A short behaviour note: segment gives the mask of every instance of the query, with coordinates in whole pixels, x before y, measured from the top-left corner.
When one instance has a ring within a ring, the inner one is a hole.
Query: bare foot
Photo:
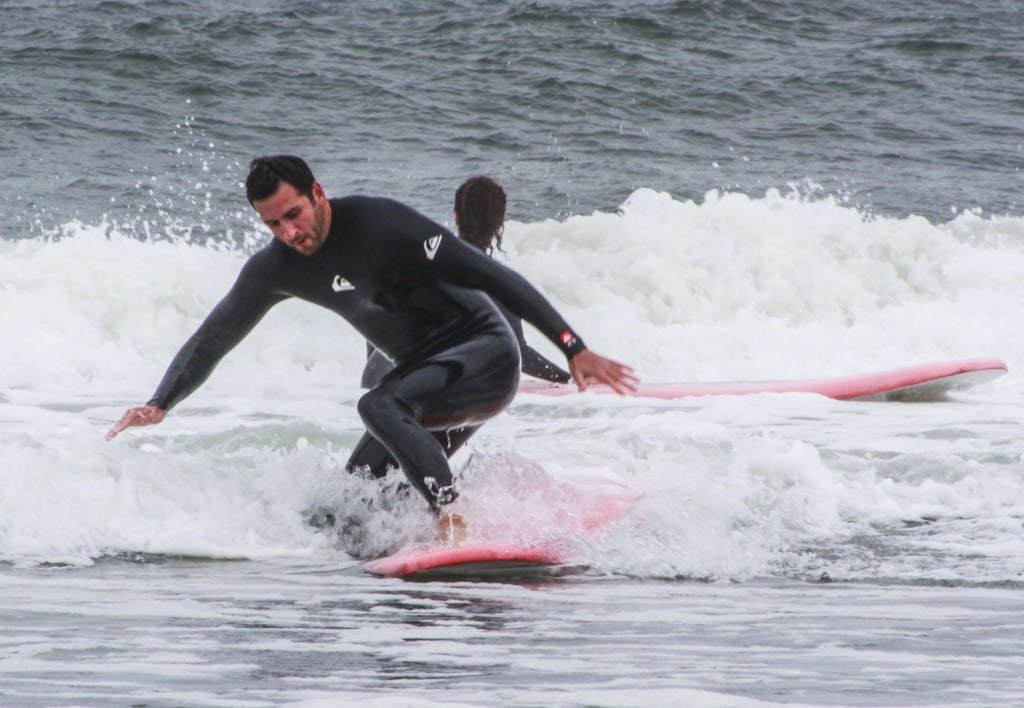
[[[465,521],[462,516],[457,513],[445,510],[442,510],[437,522],[438,535],[442,544],[451,547],[456,547],[460,545],[464,542],[467,532],[467,526]]]

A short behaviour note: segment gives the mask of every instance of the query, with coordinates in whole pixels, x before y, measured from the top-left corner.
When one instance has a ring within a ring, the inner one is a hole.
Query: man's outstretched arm
[[[159,424],[172,407],[196,390],[210,375],[220,360],[250,332],[272,306],[284,298],[254,291],[247,281],[251,279],[248,266],[242,272],[232,289],[218,304],[198,329],[179,351],[168,368],[153,397],[145,405],[130,407],[105,435],[108,442],[129,427]]]
[[[544,296],[521,275],[452,237],[444,244],[436,247],[434,265],[453,282],[485,291],[513,313],[531,323],[561,349],[569,362],[571,373],[580,390],[585,390],[589,383],[597,382],[606,384],[620,394],[635,391],[638,380],[631,367],[591,352]]]

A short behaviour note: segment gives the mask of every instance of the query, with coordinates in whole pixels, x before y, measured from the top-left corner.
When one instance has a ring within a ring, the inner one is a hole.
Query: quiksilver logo
[[[424,241],[424,249],[428,260],[433,260],[441,244],[443,234],[438,234],[431,237]]]
[[[333,280],[332,285],[333,292],[340,292],[354,290],[355,286],[351,282],[339,275],[336,275]]]

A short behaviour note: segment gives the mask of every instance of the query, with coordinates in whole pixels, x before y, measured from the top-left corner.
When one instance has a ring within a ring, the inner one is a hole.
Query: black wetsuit
[[[556,383],[568,383],[571,379],[570,373],[559,367],[527,344],[521,319],[513,314],[499,302],[494,302],[511,327],[519,345],[521,357],[521,372],[529,376]],[[367,360],[361,377],[361,386],[368,389],[374,387],[386,373],[394,367],[393,363],[378,350],[367,344]]]
[[[246,336],[273,305],[293,296],[324,306],[345,318],[369,342],[395,363],[395,368],[359,400],[358,409],[369,433],[352,454],[348,467],[372,466],[374,459],[364,461],[367,438],[380,442],[434,509],[455,499],[443,438],[448,430],[478,425],[507,407],[516,393],[520,365],[519,348],[510,327],[484,291],[533,324],[570,358],[585,346],[541,294],[520,276],[473,248],[415,210],[389,199],[352,196],[333,200],[330,233],[316,254],[305,256],[276,240],[248,260],[232,288],[177,354],[149,403],[168,411],[205,381],[221,358]]]
[[[521,320],[498,302],[494,302],[497,307],[511,327],[519,345],[522,373],[545,380],[565,384],[571,380],[571,375],[550,361],[526,343]],[[377,478],[383,478],[391,468],[399,467],[397,462],[377,439],[368,433],[357,444],[349,464],[349,470],[363,472]],[[367,359],[361,378],[361,387],[369,389],[377,385],[387,373],[394,368],[394,364],[378,350],[367,343]],[[466,425],[434,433],[449,458],[457,451],[475,434],[480,426]]]

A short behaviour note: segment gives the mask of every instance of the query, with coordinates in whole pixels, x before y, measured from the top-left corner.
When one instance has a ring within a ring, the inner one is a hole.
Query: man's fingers
[[[608,385],[619,394],[623,394],[630,393],[636,390],[636,386],[639,381],[631,367],[611,360],[606,360],[607,364],[602,373],[602,381]]]
[[[573,378],[579,390],[582,391],[586,390],[588,383],[586,375],[580,371],[578,367],[574,367],[572,371]]]
[[[616,380],[609,380],[605,382],[619,394],[626,394],[636,392],[636,384],[632,380],[626,379],[618,379]]]
[[[137,417],[138,413],[137,409],[130,409],[123,415],[119,421],[113,425],[106,435],[106,440],[108,441],[112,439],[121,432],[133,424],[133,420]]]
[[[597,382],[607,385],[617,393],[624,394],[634,392],[639,381],[632,368],[619,362],[602,357],[585,349],[570,362],[570,370],[580,391],[585,391],[590,383]]]
[[[141,426],[155,424],[161,422],[165,414],[163,410],[153,406],[142,406],[128,409],[122,417],[107,433],[105,438],[108,442],[129,427]]]

